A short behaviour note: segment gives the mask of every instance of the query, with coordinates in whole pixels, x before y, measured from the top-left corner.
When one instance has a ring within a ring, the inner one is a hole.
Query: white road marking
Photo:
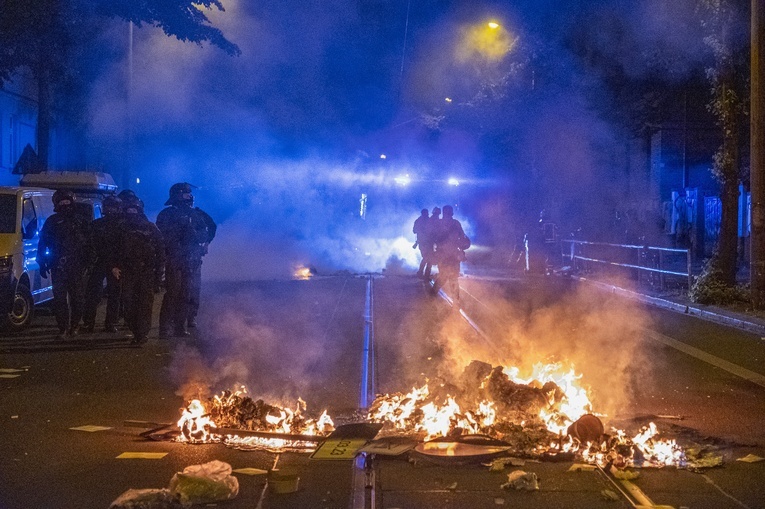
[[[762,387],[765,387],[765,376],[742,367],[738,365],[672,338],[660,333],[648,329],[644,329],[645,335],[651,339],[671,347],[730,373],[750,381]]]

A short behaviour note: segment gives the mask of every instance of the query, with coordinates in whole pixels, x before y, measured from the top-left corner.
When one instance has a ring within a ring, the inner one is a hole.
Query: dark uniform
[[[470,240],[465,234],[460,222],[453,218],[453,208],[447,204],[443,209],[443,216],[435,234],[435,248],[437,264],[439,272],[435,280],[433,289],[434,293],[447,284],[452,286],[453,298],[454,302],[459,302],[459,287],[458,280],[461,262],[465,259],[464,251],[470,247]]]
[[[53,196],[54,209],[55,213],[46,220],[41,231],[38,246],[38,259],[41,275],[45,278],[50,270],[53,287],[53,306],[61,337],[77,335],[79,329],[79,324],[83,314],[85,281],[87,272],[93,262],[94,256],[91,243],[91,229],[90,220],[76,211],[74,196],[70,191],[56,191]]]
[[[106,278],[106,291],[107,299],[106,314],[104,325],[104,332],[117,332],[116,328],[120,315],[121,284],[113,275],[111,269],[117,265],[118,251],[115,247],[119,245],[122,222],[122,200],[115,196],[109,196],[103,200],[104,216],[92,222],[92,244],[95,252],[96,260],[89,278],[86,293],[85,309],[83,319],[86,331],[90,332],[94,331],[97,308],[103,296],[103,283]]]
[[[429,279],[431,270],[433,247],[432,236],[430,232],[430,221],[429,214],[427,209],[422,209],[421,214],[414,222],[412,231],[416,236],[416,242],[414,247],[419,246],[420,252],[422,259],[417,274],[418,278],[424,275],[426,279]]]
[[[160,337],[179,336],[187,336],[186,321],[194,323],[199,305],[202,257],[206,254],[208,245],[214,238],[217,226],[210,216],[199,208],[194,208],[191,184],[178,182],[171,187],[167,207],[159,213],[156,223],[162,234],[166,252],[165,292],[160,313]]]
[[[146,342],[151,325],[155,289],[159,288],[164,270],[165,260],[165,252],[160,231],[157,226],[148,220],[143,212],[143,204],[139,199],[135,198],[127,201],[119,239],[118,260],[114,266],[117,270],[113,271],[122,284],[125,320],[133,336],[133,344],[142,344]]]

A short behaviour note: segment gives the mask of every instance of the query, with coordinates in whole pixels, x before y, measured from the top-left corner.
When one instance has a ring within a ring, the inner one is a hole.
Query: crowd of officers
[[[460,222],[453,217],[453,207],[445,204],[443,211],[438,207],[434,207],[430,216],[428,209],[421,209],[421,215],[414,221],[413,232],[416,236],[416,241],[413,247],[419,247],[422,258],[417,275],[429,282],[431,278],[431,271],[434,264],[438,269],[438,273],[433,282],[432,292],[436,293],[443,287],[449,289],[455,302],[459,303],[459,287],[458,280],[461,262],[466,259],[465,252],[471,245],[470,239],[466,236]]]
[[[154,295],[165,288],[159,319],[159,338],[189,336],[188,327],[195,328],[200,296],[202,259],[215,235],[217,226],[209,215],[193,205],[192,185],[184,182],[172,185],[164,208],[157,217],[156,224],[151,222],[144,213],[144,203],[130,190],[106,197],[102,203],[103,217],[93,220],[76,206],[74,193],[64,190],[56,191],[53,196],[54,212],[45,222],[40,233],[38,248],[38,260],[41,276],[47,278],[50,273],[53,289],[53,307],[61,339],[95,331],[97,309],[103,297],[105,280],[107,301],[103,332],[115,333],[121,317],[130,330],[132,343],[138,345],[145,343],[151,326]]]

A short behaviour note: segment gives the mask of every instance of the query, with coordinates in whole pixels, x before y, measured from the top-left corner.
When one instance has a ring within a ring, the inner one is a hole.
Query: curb
[[[684,314],[697,317],[704,320],[732,327],[761,336],[765,336],[765,324],[758,323],[744,318],[739,318],[697,307],[643,294],[629,290],[613,285],[577,276],[571,276],[571,278],[580,282],[592,285],[620,296]]]

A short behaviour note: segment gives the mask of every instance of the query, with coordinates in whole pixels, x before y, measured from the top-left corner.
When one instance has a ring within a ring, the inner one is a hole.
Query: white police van
[[[23,175],[19,186],[0,187],[0,330],[11,332],[23,329],[32,322],[35,306],[53,299],[50,279],[41,277],[37,260],[37,247],[39,240],[39,233],[46,219],[53,214],[52,198],[54,190],[63,189],[70,190],[75,194],[77,204],[88,217],[95,218],[101,217],[101,202],[104,197],[115,192],[117,188],[112,177],[106,173],[84,172],[43,172],[45,173]]]

